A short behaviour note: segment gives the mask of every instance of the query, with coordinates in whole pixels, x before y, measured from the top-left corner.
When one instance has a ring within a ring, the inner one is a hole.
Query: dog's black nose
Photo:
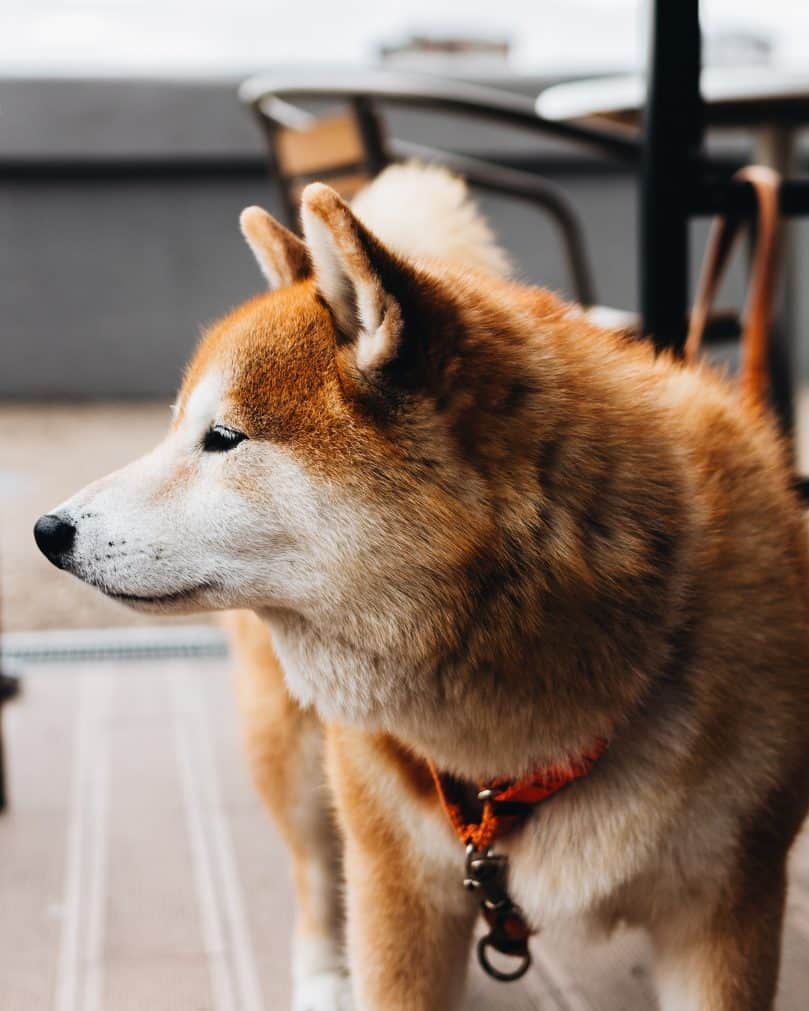
[[[64,560],[72,547],[75,538],[76,528],[70,521],[56,514],[48,514],[39,518],[34,527],[34,537],[39,548],[51,562],[61,568]]]

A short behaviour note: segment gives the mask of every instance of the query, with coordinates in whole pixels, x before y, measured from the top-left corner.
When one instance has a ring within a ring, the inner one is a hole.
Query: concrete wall
[[[174,389],[178,373],[202,326],[259,289],[262,281],[236,227],[239,210],[253,202],[273,207],[272,191],[257,172],[218,178],[190,174],[172,179],[65,180],[0,183],[0,229],[5,238],[0,266],[0,314],[3,343],[0,396],[87,397],[164,395]],[[566,180],[590,231],[600,295],[613,305],[635,304],[634,206],[632,181],[619,177]],[[543,219],[518,207],[487,201],[498,230],[515,254],[524,278],[563,290],[568,280],[555,235]]]
[[[236,101],[233,82],[199,82],[192,85],[112,83],[34,84],[7,82],[0,89],[5,144],[0,165],[0,397],[91,398],[170,396],[201,327],[259,288],[261,279],[238,233],[237,216],[243,206],[257,202],[273,208],[273,193],[264,175],[256,130]],[[479,152],[495,147],[512,155],[539,154],[550,167],[547,174],[566,188],[584,221],[601,301],[630,309],[636,304],[635,186],[631,176],[614,170],[555,162],[560,150],[523,134],[474,128],[456,121],[429,122],[422,116],[400,114],[392,123],[397,136]],[[523,206],[486,199],[485,206],[526,279],[567,291],[566,273],[557,240],[548,223]],[[809,304],[802,293],[798,316],[801,333],[809,320]],[[800,243],[800,271],[806,268],[805,242]],[[738,274],[731,287],[740,290]]]

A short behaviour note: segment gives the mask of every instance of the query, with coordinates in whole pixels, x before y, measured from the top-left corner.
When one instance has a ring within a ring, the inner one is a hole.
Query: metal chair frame
[[[464,176],[473,187],[508,198],[522,200],[550,217],[560,234],[575,299],[587,307],[597,302],[583,231],[574,207],[560,188],[531,173],[499,165],[476,158],[387,137],[377,106],[379,102],[421,107],[434,111],[451,111],[534,130],[539,121],[528,98],[486,88],[431,81],[427,91],[421,78],[372,73],[319,83],[264,75],[246,82],[239,94],[252,110],[267,142],[271,178],[278,186],[284,216],[289,227],[298,228],[298,206],[293,194],[296,185],[315,179],[326,180],[350,171],[364,170],[371,177],[391,163],[413,159],[440,164]],[[279,156],[278,135],[285,130],[307,130],[318,118],[292,101],[302,99],[339,101],[349,106],[363,143],[364,157],[361,163],[342,164],[312,173],[287,173]],[[637,156],[636,146],[622,132],[548,123],[555,134],[589,143],[623,160]]]

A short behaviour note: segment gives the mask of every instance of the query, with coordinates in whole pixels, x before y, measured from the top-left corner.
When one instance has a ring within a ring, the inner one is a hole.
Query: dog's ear
[[[308,186],[303,194],[302,207],[303,228],[319,292],[330,309],[342,339],[351,345],[354,368],[366,376],[380,371],[402,356],[407,311],[416,302],[421,280],[416,269],[390,251],[362,224],[336,192],[326,185],[316,183]]]
[[[277,221],[265,210],[257,206],[251,206],[242,211],[240,218],[241,230],[272,290],[288,286],[309,276],[312,271],[305,243]]]

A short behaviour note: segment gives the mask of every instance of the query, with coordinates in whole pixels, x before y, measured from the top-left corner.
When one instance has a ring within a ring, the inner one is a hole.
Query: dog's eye
[[[205,452],[226,452],[233,449],[240,443],[247,438],[245,434],[222,425],[214,425],[207,432],[204,437],[202,447]]]

